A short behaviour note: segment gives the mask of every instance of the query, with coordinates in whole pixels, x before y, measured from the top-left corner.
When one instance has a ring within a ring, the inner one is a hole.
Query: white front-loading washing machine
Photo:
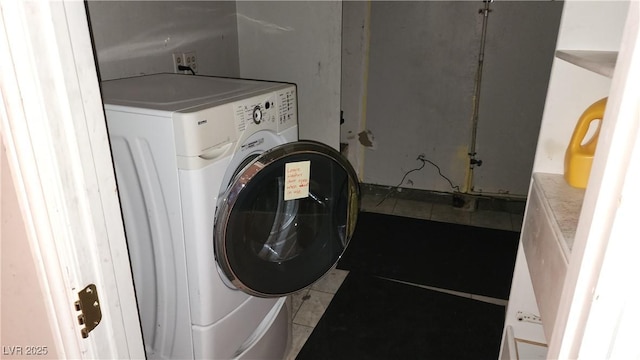
[[[282,359],[288,348],[291,336],[291,321],[286,296],[313,283],[335,264],[345,249],[354,230],[359,204],[358,180],[349,162],[331,147],[312,141],[297,141],[297,98],[295,84],[174,74],[157,74],[102,82],[102,92],[146,352],[149,358]]]

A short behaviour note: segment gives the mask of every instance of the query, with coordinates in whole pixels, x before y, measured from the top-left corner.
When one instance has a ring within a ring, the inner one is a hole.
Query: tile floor
[[[390,192],[384,188],[372,186],[363,186],[363,192],[360,211],[381,213],[437,221],[456,223],[505,230],[520,231],[522,225],[524,206],[524,201],[511,201],[481,199],[471,205],[460,208],[453,207],[451,197],[447,195],[427,195],[419,193],[406,193]],[[338,269],[334,269],[323,278],[315,284],[296,293],[291,296],[293,321],[291,349],[286,359],[294,360],[315,327],[348,273],[348,271]],[[505,300],[419,285],[406,283],[410,285],[422,287],[455,295],[506,306]]]

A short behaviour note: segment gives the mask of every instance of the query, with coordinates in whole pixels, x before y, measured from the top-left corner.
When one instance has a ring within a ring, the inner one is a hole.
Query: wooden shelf
[[[556,57],[596,73],[612,78],[617,59],[617,52],[611,51],[597,51],[575,50],[559,50],[555,53]]]

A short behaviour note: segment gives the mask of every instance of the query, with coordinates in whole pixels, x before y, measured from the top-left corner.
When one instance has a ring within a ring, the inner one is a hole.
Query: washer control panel
[[[276,91],[242,100],[234,103],[234,115],[236,123],[236,131],[243,132],[250,127],[258,127],[272,130],[278,132],[297,124],[297,106],[295,86],[291,86]]]
[[[286,89],[282,90],[277,93],[278,115],[278,131],[281,131],[298,124],[297,113],[297,100],[296,87],[292,85],[292,86]]]
[[[237,130],[241,132],[247,129],[247,127],[252,125],[257,126],[269,127],[273,125],[275,131],[277,127],[276,121],[278,116],[275,104],[276,100],[276,93],[270,93],[263,95],[236,102],[234,106]]]

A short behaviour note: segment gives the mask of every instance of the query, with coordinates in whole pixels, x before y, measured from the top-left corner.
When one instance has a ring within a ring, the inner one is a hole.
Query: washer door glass
[[[252,295],[263,297],[282,296],[306,287],[320,278],[336,263],[344,251],[353,233],[359,209],[359,189],[357,177],[349,163],[339,152],[323,144],[310,141],[300,141],[273,148],[251,161],[236,174],[220,201],[215,222],[214,243],[217,260],[222,271],[234,286]]]

